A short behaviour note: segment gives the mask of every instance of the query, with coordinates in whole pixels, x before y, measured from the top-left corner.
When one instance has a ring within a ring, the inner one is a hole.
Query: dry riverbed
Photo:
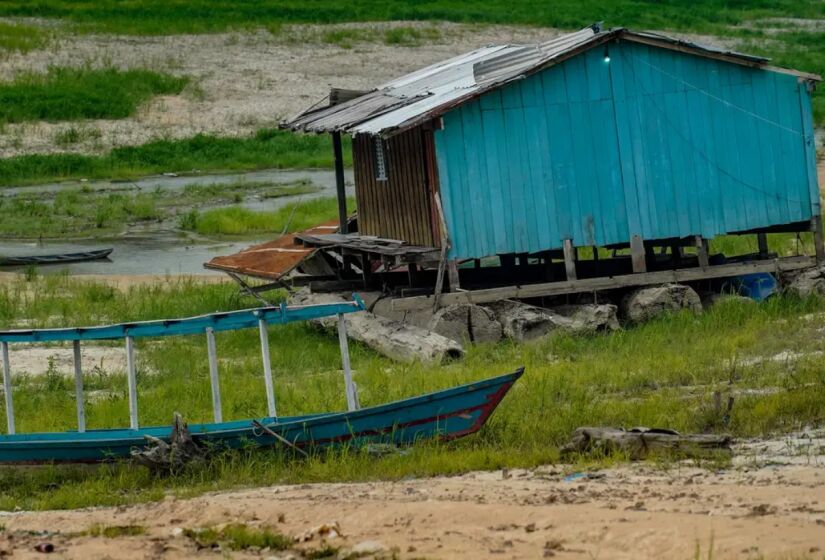
[[[41,557],[33,548],[40,543],[52,543],[59,558],[186,558],[190,557],[289,558],[331,547],[339,558],[360,551],[371,557],[426,558],[719,558],[821,558],[825,553],[825,431],[819,429],[773,440],[743,442],[736,445],[733,466],[719,470],[699,468],[691,464],[660,466],[644,463],[570,475],[570,467],[548,466],[532,470],[477,472],[454,477],[350,484],[305,484],[216,493],[190,499],[168,498],[161,502],[135,506],[71,511],[23,512],[0,515],[6,533],[0,533],[0,551],[13,551],[14,558]],[[287,536],[306,539],[285,552],[199,548],[187,530],[221,526],[228,523],[242,523],[251,528],[270,528]],[[138,526],[146,531],[138,536],[76,536],[92,527]],[[331,527],[336,532],[322,536]]]
[[[192,77],[192,84],[179,96],[159,96],[141,108],[136,116],[118,120],[93,120],[82,123],[56,123],[42,122],[7,125],[0,133],[0,158],[27,153],[77,152],[100,153],[117,146],[139,144],[158,138],[186,138],[196,134],[245,135],[289,117],[321,100],[331,87],[359,89],[372,88],[390,79],[422,67],[488,44],[538,42],[553,38],[564,32],[546,28],[410,22],[285,26],[273,34],[268,31],[150,37],[136,36],[60,34],[48,48],[23,54],[13,54],[0,61],[0,79],[10,79],[22,71],[44,71],[51,66],[115,66],[122,69],[147,68]],[[412,44],[388,44],[384,38],[387,31],[397,28],[414,29],[423,37]],[[77,144],[62,147],[55,139],[69,128],[85,130]],[[700,37],[704,41],[720,45],[721,39]]]

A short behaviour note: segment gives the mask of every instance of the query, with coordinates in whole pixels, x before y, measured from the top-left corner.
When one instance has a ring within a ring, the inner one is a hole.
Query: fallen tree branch
[[[179,413],[175,412],[169,442],[148,435],[144,436],[150,445],[145,448],[132,450],[131,455],[132,460],[138,464],[145,466],[154,472],[166,474],[179,472],[185,467],[194,462],[202,461],[205,457],[207,449],[193,439],[189,431],[188,426]]]
[[[732,438],[728,435],[696,434],[681,434],[673,430],[663,429],[634,428],[630,430],[596,427],[582,427],[575,429],[569,442],[560,449],[562,455],[600,451],[606,454],[617,452],[627,453],[631,460],[639,460],[656,451],[674,453],[690,457],[705,457],[715,452],[732,453],[731,448]]]

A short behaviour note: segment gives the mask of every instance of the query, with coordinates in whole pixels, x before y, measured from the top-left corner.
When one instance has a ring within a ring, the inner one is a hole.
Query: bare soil
[[[822,558],[825,546],[825,431],[802,433],[775,440],[738,443],[733,466],[722,470],[710,470],[686,464],[657,467],[650,462],[571,475],[554,465],[531,470],[480,472],[458,476],[404,481],[282,486],[209,494],[189,500],[169,497],[162,502],[126,507],[0,515],[6,534],[0,533],[0,549],[13,550],[15,558],[41,557],[32,547],[41,542],[54,544],[58,558],[296,557],[296,550],[319,549],[324,543],[342,549],[343,555],[357,547],[378,552],[370,557],[429,558],[719,558]],[[289,536],[308,538],[291,552],[200,550],[181,530],[223,525],[230,522],[271,528]],[[96,524],[107,526],[138,525],[146,529],[145,535],[113,538],[72,536]],[[338,524],[341,536],[324,539],[315,528]]]
[[[548,28],[467,25],[446,23],[391,22],[386,23],[286,26],[275,35],[263,30],[257,32],[153,37],[103,35],[62,36],[45,50],[11,55],[0,61],[0,80],[6,80],[23,71],[44,71],[50,66],[113,65],[120,68],[148,68],[192,77],[192,84],[179,96],[157,96],[133,117],[120,120],[95,120],[82,123],[26,123],[6,126],[0,133],[0,158],[26,153],[76,152],[99,153],[120,145],[135,145],[159,138],[185,138],[201,132],[223,135],[245,135],[300,112],[323,98],[332,86],[366,90],[405,73],[488,44],[537,42],[550,39],[563,32]],[[428,34],[413,46],[384,43],[384,32],[394,27],[415,27]],[[100,134],[85,134],[82,142],[69,146],[58,146],[55,136],[71,126]],[[369,39],[328,43],[329,32],[352,29]],[[692,38],[719,45],[721,40],[707,37]]]

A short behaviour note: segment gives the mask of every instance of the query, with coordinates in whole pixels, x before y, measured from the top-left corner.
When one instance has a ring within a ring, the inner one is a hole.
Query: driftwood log
[[[653,452],[667,452],[688,457],[706,457],[714,453],[732,453],[731,448],[732,438],[728,435],[696,434],[681,434],[673,430],[665,429],[634,428],[629,430],[599,427],[581,427],[574,430],[569,442],[561,448],[562,455],[577,453],[602,452],[606,454],[617,452],[626,453],[631,460],[641,460]]]
[[[376,315],[367,311],[346,315],[348,338],[364,343],[378,352],[396,361],[411,363],[416,361],[439,364],[446,360],[464,357],[464,349],[460,343],[432,331]],[[335,294],[316,294],[298,291],[293,297],[293,302],[303,304],[330,303],[348,301],[346,297]],[[336,321],[335,316],[318,319],[312,319],[312,323],[330,329],[334,328]]]
[[[206,448],[195,441],[188,430],[188,426],[179,413],[175,412],[169,442],[147,435],[145,437],[149,445],[144,449],[134,449],[131,453],[132,460],[136,463],[145,466],[158,473],[173,473],[178,472],[191,463],[204,460]]]

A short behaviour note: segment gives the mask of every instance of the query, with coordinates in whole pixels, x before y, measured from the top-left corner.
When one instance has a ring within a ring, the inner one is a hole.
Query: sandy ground
[[[68,151],[103,152],[114,146],[139,144],[157,138],[184,138],[201,132],[225,135],[246,134],[294,115],[323,98],[332,86],[356,89],[368,89],[392,78],[455,55],[489,44],[537,42],[557,36],[562,31],[535,28],[406,22],[319,26],[286,26],[276,36],[263,30],[257,32],[147,37],[101,35],[61,36],[48,48],[23,55],[16,54],[0,61],[0,79],[9,79],[21,71],[45,71],[48,66],[113,65],[122,68],[149,68],[192,77],[192,85],[179,96],[159,96],[142,108],[135,117],[116,121],[96,120],[83,123],[28,123],[7,126],[0,134],[0,157],[26,153],[44,153],[68,150],[55,145],[55,134],[72,126],[100,132],[99,138],[92,138],[71,147]],[[422,28],[432,36],[414,47],[384,44],[383,32],[397,26]],[[352,43],[350,48],[324,42],[325,33],[342,29],[353,29],[372,34],[369,41]],[[700,39],[718,44],[719,40],[705,37]]]
[[[82,558],[294,557],[295,553],[233,552],[198,548],[181,530],[239,522],[258,527],[269,527],[291,536],[311,535],[307,542],[296,544],[296,549],[319,548],[323,541],[311,529],[337,523],[342,536],[325,541],[344,550],[373,549],[379,557],[395,554],[400,558],[605,558],[628,559],[659,558],[823,558],[825,548],[825,431],[809,432],[782,439],[738,444],[733,467],[715,472],[687,465],[658,468],[649,464],[636,464],[572,477],[553,465],[532,470],[480,472],[460,476],[392,482],[282,486],[211,494],[192,499],[168,498],[162,502],[128,507],[0,515],[6,534],[0,533],[0,549],[13,550],[15,559],[41,557],[32,548],[41,541],[54,544],[57,557]],[[143,536],[111,538],[66,535],[84,531],[93,525],[139,525],[147,529]]]

